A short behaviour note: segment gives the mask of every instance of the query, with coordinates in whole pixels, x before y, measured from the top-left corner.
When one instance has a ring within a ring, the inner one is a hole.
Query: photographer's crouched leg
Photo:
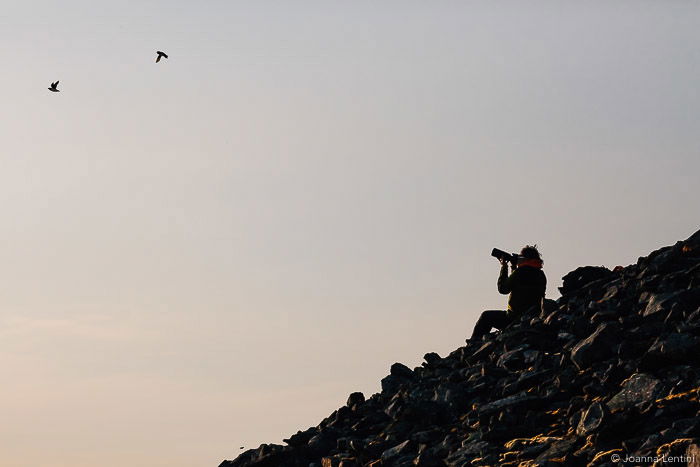
[[[488,310],[483,311],[475,326],[470,340],[480,340],[494,328],[502,330],[514,321],[514,314],[503,310]]]

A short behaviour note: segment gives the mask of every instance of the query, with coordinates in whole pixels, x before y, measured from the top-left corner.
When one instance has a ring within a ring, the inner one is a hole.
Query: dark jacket
[[[542,269],[531,266],[520,266],[516,269],[508,277],[508,265],[506,264],[501,269],[498,281],[498,291],[502,294],[510,294],[508,302],[508,312],[523,313],[535,306],[539,312],[541,308],[545,293],[546,285],[546,277]]]

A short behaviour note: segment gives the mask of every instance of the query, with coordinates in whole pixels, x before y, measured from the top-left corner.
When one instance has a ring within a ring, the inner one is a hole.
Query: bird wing
[[[157,64],[160,60],[161,58],[161,55],[158,55],[155,61],[156,61]]]
[[[54,85],[55,86],[57,87],[59,83],[59,81],[56,81]]]

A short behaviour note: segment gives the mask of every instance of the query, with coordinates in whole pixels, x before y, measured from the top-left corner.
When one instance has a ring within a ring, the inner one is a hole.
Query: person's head
[[[527,245],[521,249],[518,262],[518,266],[532,266],[542,268],[543,262],[541,256],[538,250],[536,245]]]
[[[532,245],[525,245],[527,246],[523,247],[520,253],[520,256],[524,258],[529,259],[541,260],[541,257],[536,245],[530,246]]]

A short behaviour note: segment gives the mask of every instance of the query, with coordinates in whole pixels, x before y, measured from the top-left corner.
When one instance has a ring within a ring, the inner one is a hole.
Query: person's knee
[[[481,319],[491,320],[496,319],[500,316],[501,313],[503,313],[502,310],[486,310],[481,313]]]
[[[484,310],[481,314],[475,325],[472,337],[478,338],[489,333],[492,328],[501,329],[503,319],[506,314],[505,310]]]

